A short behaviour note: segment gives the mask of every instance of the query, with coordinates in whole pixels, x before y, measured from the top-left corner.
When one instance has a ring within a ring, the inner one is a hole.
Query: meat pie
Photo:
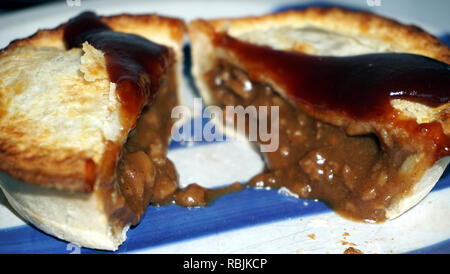
[[[395,218],[419,202],[435,185],[448,163],[450,152],[450,103],[450,49],[433,36],[414,26],[409,26],[365,12],[357,12],[334,8],[311,8],[301,11],[292,11],[256,17],[230,19],[194,20],[188,27],[193,59],[192,71],[201,95],[207,104],[254,106],[279,106],[279,148],[274,152],[265,153],[267,170],[251,179],[250,184],[261,187],[286,188],[292,195],[324,201],[339,213],[352,219],[377,222]]]

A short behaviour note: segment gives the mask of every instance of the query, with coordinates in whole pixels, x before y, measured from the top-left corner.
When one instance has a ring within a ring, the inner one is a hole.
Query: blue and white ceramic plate
[[[176,206],[150,207],[139,225],[129,230],[127,241],[119,248],[118,253],[342,253],[349,247],[354,247],[365,253],[450,253],[450,172],[448,168],[433,191],[417,206],[395,220],[380,224],[357,223],[341,218],[320,202],[289,197],[274,190],[264,190],[246,189],[241,192],[223,196],[205,208],[188,209]],[[366,10],[397,19],[402,22],[416,24],[439,37],[448,44],[450,40],[449,16],[450,1],[378,0],[326,1],[286,1],[282,4],[278,1],[163,1],[159,2],[111,1],[63,0],[57,3],[13,13],[0,14],[0,47],[6,46],[11,40],[28,36],[40,28],[53,27],[84,10],[88,9],[106,15],[124,12],[137,13],[155,12],[166,15],[181,17],[187,21],[199,17],[205,18],[256,15],[293,8],[302,9],[312,4],[324,6],[337,5],[360,10]],[[259,155],[244,144],[231,140],[225,142],[201,143],[172,143],[168,154],[177,167],[182,185],[196,182],[208,187],[222,186],[237,181],[244,182],[263,169],[263,163]],[[0,191],[0,253],[103,253],[99,251],[81,248],[48,235],[25,223],[11,208]],[[193,99],[196,95],[189,73],[189,52],[187,49],[184,91],[189,98]]]

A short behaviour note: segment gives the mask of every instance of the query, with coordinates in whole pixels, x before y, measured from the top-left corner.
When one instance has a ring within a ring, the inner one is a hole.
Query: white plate
[[[387,253],[420,252],[450,253],[450,175],[448,170],[435,188],[417,207],[398,218],[382,224],[367,224],[351,222],[338,216],[321,203],[302,199],[297,199],[280,194],[274,191],[247,189],[241,192],[221,197],[208,207],[195,209],[188,209],[175,206],[159,207],[149,207],[141,223],[127,233],[128,239],[117,252],[142,253],[341,253],[351,245],[365,253]],[[155,12],[165,15],[180,17],[187,21],[199,17],[210,18],[214,17],[258,15],[291,7],[303,7],[313,2],[322,5],[329,5],[332,1],[285,1],[284,5],[277,1],[166,1],[162,2],[118,1],[81,1],[79,6],[69,7],[66,1],[40,7],[0,15],[0,47],[6,46],[11,40],[28,36],[40,28],[51,28],[84,10],[93,10],[103,15],[125,12],[136,13],[146,13]],[[168,154],[177,167],[182,185],[196,182],[209,187],[219,186],[237,181],[246,181],[261,170],[263,166],[260,156],[246,146],[236,141],[216,143],[172,143]],[[95,253],[100,251],[81,249],[43,233],[22,221],[10,208],[4,197],[0,192],[0,253]],[[339,1],[340,5],[367,10],[391,17],[406,23],[413,23],[445,39],[449,38],[448,34],[450,1],[393,1],[381,0],[381,6],[370,6],[370,0]],[[185,81],[184,90],[189,98],[193,97],[192,87]]]

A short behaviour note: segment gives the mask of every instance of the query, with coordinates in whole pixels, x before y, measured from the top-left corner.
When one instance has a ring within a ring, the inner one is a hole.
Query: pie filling
[[[177,189],[177,175],[174,165],[166,156],[171,129],[173,122],[169,111],[177,105],[177,98],[175,90],[175,83],[172,81],[159,91],[152,104],[144,109],[135,127],[130,133],[126,143],[123,148],[116,173],[117,183],[129,209],[137,216],[135,223],[139,220],[149,203],[159,203],[163,201]]]
[[[174,165],[166,156],[173,121],[170,115],[172,109],[178,104],[173,80],[164,88],[159,91],[152,104],[144,109],[134,129],[130,133],[126,143],[123,148],[116,173],[117,183],[121,193],[125,199],[127,207],[134,218],[133,224],[137,223],[149,204],[156,205],[166,205],[175,203],[184,207],[204,206],[220,195],[240,190],[244,187],[239,182],[220,189],[206,189],[196,184],[191,184],[183,189],[178,187],[178,177]],[[122,220],[127,219],[122,216]]]
[[[342,128],[316,120],[298,108],[292,105],[278,94],[268,85],[250,80],[246,72],[224,61],[219,61],[214,69],[205,74],[209,86],[212,91],[215,102],[223,107],[240,105],[245,106],[279,106],[279,145],[277,151],[265,153],[267,167],[265,171],[250,180],[249,185],[258,188],[278,188],[285,187],[294,195],[304,198],[322,200],[343,216],[356,220],[363,220],[373,222],[380,222],[386,219],[385,210],[394,197],[408,192],[416,181],[417,174],[400,174],[401,167],[408,157],[417,151],[410,151],[399,146],[386,150],[374,134],[369,134],[357,136],[349,136]]]
[[[161,85],[161,89],[157,93],[151,105],[145,107],[137,121],[135,128],[129,133],[128,138],[123,147],[116,171],[116,183],[120,192],[124,199],[124,204],[116,201],[110,213],[112,222],[119,222],[123,225],[130,222],[134,225],[138,223],[149,204],[156,206],[175,204],[186,207],[192,207],[205,206],[221,195],[241,190],[245,187],[238,182],[219,189],[206,189],[194,183],[189,185],[185,188],[180,188],[178,182],[178,176],[174,165],[171,160],[166,157],[171,131],[174,121],[171,117],[171,110],[178,104],[177,99],[174,72],[172,71]]]

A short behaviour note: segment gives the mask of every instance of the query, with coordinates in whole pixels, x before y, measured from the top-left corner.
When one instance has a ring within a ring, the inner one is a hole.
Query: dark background
[[[11,12],[30,7],[51,3],[64,1],[65,2],[67,0],[0,0],[0,17],[2,13],[3,14]]]
[[[3,11],[11,11],[19,9],[33,6],[41,4],[54,2],[58,1],[62,1],[60,0],[2,0],[4,1],[0,1],[0,10]]]

